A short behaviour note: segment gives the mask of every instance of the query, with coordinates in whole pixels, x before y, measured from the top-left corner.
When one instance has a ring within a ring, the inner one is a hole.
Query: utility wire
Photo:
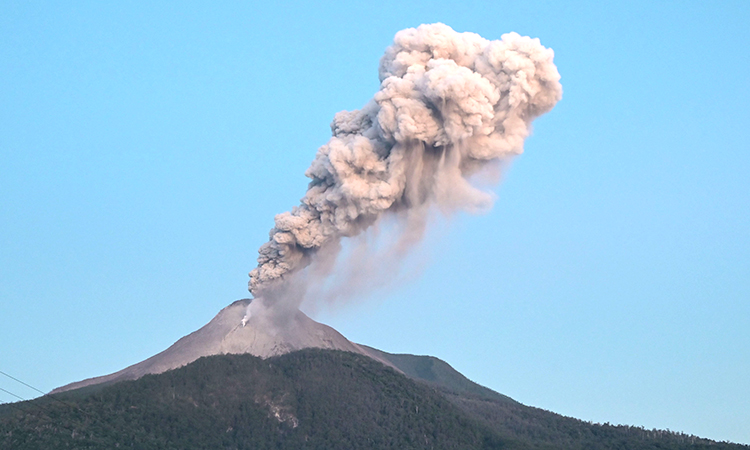
[[[22,401],[26,401],[26,399],[13,393],[2,388],[0,388],[0,391],[2,391],[8,394],[21,400]]]
[[[38,392],[42,394],[42,397],[49,397],[54,400],[64,404],[69,407],[72,407],[77,409],[83,413],[79,406],[64,401],[57,398],[50,393],[46,393],[35,387],[28,384],[23,381],[16,378],[0,370],[0,374],[1,374],[17,382]],[[17,396],[15,397],[22,398]]]
[[[26,402],[30,402],[29,400],[0,387],[0,391],[2,391],[17,398],[22,401]],[[46,413],[49,413],[49,411],[45,406],[40,403],[30,403],[30,404],[43,411]],[[15,404],[9,402],[6,404],[10,405],[14,405]]]
[[[30,388],[44,395],[48,395],[46,393],[22,381],[0,370],[0,374],[4,375],[9,378]]]
[[[74,408],[90,419],[96,420],[97,419],[87,412],[83,410],[77,405],[63,401],[50,394],[44,392],[0,370],[0,374],[1,374],[9,378],[42,394],[42,397],[49,397],[69,407]],[[48,415],[50,411],[46,409],[43,405],[37,402],[31,402],[30,404],[36,407]],[[5,389],[0,388],[0,390],[17,398],[23,401],[28,401],[28,400]],[[24,413],[29,413],[13,403],[6,403],[15,409]],[[51,421],[50,417],[45,417],[37,416],[38,419]],[[88,437],[93,441],[100,440],[92,434]],[[56,426],[60,426],[58,423]],[[74,429],[70,431],[75,431]]]
[[[28,402],[28,400],[3,388],[0,388],[0,391],[2,391],[25,402]],[[24,413],[29,413],[23,408],[22,408],[15,403],[8,402],[6,403],[2,403],[8,405]],[[29,403],[33,406],[37,408],[45,413],[50,413],[43,405],[35,403]]]

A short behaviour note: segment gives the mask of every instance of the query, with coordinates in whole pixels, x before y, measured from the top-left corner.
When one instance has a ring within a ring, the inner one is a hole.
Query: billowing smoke
[[[270,232],[270,240],[259,249],[258,266],[250,272],[249,289],[256,298],[263,297],[266,303],[280,296],[303,297],[305,287],[291,287],[290,280],[319,259],[334,260],[343,238],[357,236],[386,217],[404,217],[408,222],[404,235],[397,237],[405,247],[419,240],[428,212],[436,207],[445,212],[487,210],[492,204],[494,196],[471,185],[471,177],[492,163],[521,153],[533,119],[550,110],[562,96],[560,77],[553,61],[553,51],[542,46],[538,40],[512,33],[503,35],[501,40],[489,41],[473,33],[459,33],[441,23],[399,31],[379,63],[380,91],[360,110],[338,112],[331,125],[333,137],[319,151],[305,175],[312,180],[300,205],[275,217],[275,226]]]

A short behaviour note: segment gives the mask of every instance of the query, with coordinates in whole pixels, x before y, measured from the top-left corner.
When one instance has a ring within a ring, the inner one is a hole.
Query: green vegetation
[[[372,353],[392,364],[409,377],[432,386],[451,393],[492,400],[496,400],[517,403],[510,398],[471,381],[454,369],[447,363],[435,357],[429,356],[420,356],[408,354],[393,354],[381,351],[372,347],[362,346]]]
[[[591,424],[522,405],[498,394],[480,390],[440,360],[410,360],[402,354],[401,365],[412,365],[414,380],[365,356],[336,351],[310,349],[264,360],[248,355],[209,356],[177,370],[105,386],[96,386],[57,395],[56,400],[47,397],[0,407],[0,449],[101,449],[108,448],[167,449],[554,449],[746,449],[750,447],[709,441],[662,431],[648,431],[639,428]],[[429,383],[415,381],[424,377]]]
[[[522,442],[532,449],[700,449],[705,448],[750,449],[750,446],[720,443],[690,435],[661,430],[649,430],[639,427],[605,424],[593,424],[540,409],[526,406],[510,398],[471,381],[440,359],[430,356],[418,356],[406,354],[391,354],[367,347],[372,352],[396,366],[409,377],[433,387],[460,409],[498,434]]]
[[[657,450],[700,449],[750,449],[750,446],[726,443],[720,443],[690,435],[662,430],[649,430],[639,427],[605,424],[594,424],[514,402],[494,400],[468,395],[458,395],[448,392],[444,392],[446,398],[466,412],[470,416],[480,421],[501,435],[526,443],[532,449],[563,449],[578,450],[590,449]]]
[[[231,355],[203,358],[181,369],[107,386],[96,392],[72,392],[55,396],[73,406],[46,400],[15,404],[19,410],[0,420],[0,448],[16,449],[113,448],[166,449],[420,449],[520,448],[506,442],[467,416],[440,395],[367,357],[337,351],[305,350],[266,360],[247,355]]]

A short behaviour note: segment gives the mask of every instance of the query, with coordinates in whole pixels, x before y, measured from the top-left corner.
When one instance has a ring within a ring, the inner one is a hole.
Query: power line
[[[2,391],[8,394],[21,400],[22,401],[26,401],[26,399],[13,393],[2,388],[0,388],[0,391]]]
[[[9,402],[2,402],[4,403],[0,403],[0,406],[5,405],[7,405],[12,408],[23,413],[26,413],[26,410],[22,408],[15,403]],[[8,391],[2,390],[6,392]]]
[[[4,375],[9,378],[30,388],[44,395],[48,395],[46,393],[22,381],[0,370],[0,374]]]
[[[71,404],[59,399],[52,395],[44,392],[37,388],[2,371],[0,371],[0,375],[1,374],[15,381],[36,391],[42,394],[42,397],[49,397],[56,401],[66,405],[66,406],[75,408],[84,413],[77,405]],[[17,396],[15,397],[21,398],[22,400],[26,400],[22,398]]]
[[[0,370],[1,374],[43,395],[38,398],[48,397],[68,407],[76,410],[94,423],[102,424],[111,429],[115,436],[121,433],[113,426],[106,421],[102,421],[93,414],[83,409],[76,404],[64,401],[49,393],[46,393],[31,385]],[[23,401],[27,401],[33,406],[44,412],[47,417],[36,415],[39,420],[46,420],[56,426],[61,426],[52,421],[49,415],[50,411],[46,408],[51,405],[45,405],[39,402],[33,401],[29,401],[0,387],[0,390],[3,391]],[[101,438],[89,431],[89,439],[94,442],[101,441]],[[31,414],[13,403],[6,403],[10,406],[24,413]],[[67,428],[72,432],[74,429]]]
[[[6,402],[2,404],[6,404],[15,409],[24,413],[29,413],[25,409],[14,403]],[[0,391],[4,392],[12,396],[17,398],[22,401],[28,401],[28,400],[3,388],[0,388]],[[49,412],[40,404],[32,404],[37,408],[47,413]]]
[[[37,408],[45,413],[50,413],[42,404],[34,403],[30,402],[26,399],[5,389],[1,388],[0,390],[14,397],[15,397],[24,402],[29,402],[27,405],[29,404]],[[6,404],[17,410],[18,410],[24,413],[29,413],[23,408],[21,408],[19,404],[15,403],[7,402]]]
[[[45,413],[49,413],[48,409],[42,404],[40,403],[34,403],[29,400],[11,392],[3,388],[0,388],[0,391],[2,391],[15,397],[24,402],[28,402],[28,403],[45,412]],[[6,404],[10,405],[14,405],[14,403],[7,402],[9,403]]]
[[[69,407],[77,409],[81,414],[95,421],[97,419],[87,412],[83,410],[77,405],[66,402],[57,398],[51,394],[45,393],[37,388],[2,371],[0,371],[1,374],[9,378],[42,394],[42,396],[38,398],[49,397]],[[44,416],[36,415],[37,419],[41,420],[45,420],[56,426],[60,427],[60,425],[51,420],[49,416],[50,411],[42,404],[38,402],[31,402],[24,398],[5,389],[0,388],[0,390],[30,404],[45,413],[46,417]],[[29,414],[29,412],[13,403],[6,403],[11,407],[23,413]],[[93,441],[99,440],[99,438],[90,433],[89,438]],[[67,427],[61,427],[62,428],[66,428],[70,431],[75,431],[75,428],[71,429]]]

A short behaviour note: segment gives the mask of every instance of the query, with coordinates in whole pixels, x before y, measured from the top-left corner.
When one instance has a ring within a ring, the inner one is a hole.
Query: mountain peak
[[[73,383],[55,389],[51,393],[57,393],[96,384],[108,384],[120,381],[137,379],[147,374],[157,374],[184,366],[204,356],[227,354],[250,354],[263,358],[280,355],[305,348],[317,348],[348,351],[368,356],[394,368],[391,362],[367,348],[353,343],[329,326],[316,322],[300,311],[287,315],[283,321],[275,321],[263,315],[248,315],[248,309],[253,299],[240,299],[224,308],[207,324],[198,330],[180,339],[166,350],[141,362],[109,375],[96,377]]]

